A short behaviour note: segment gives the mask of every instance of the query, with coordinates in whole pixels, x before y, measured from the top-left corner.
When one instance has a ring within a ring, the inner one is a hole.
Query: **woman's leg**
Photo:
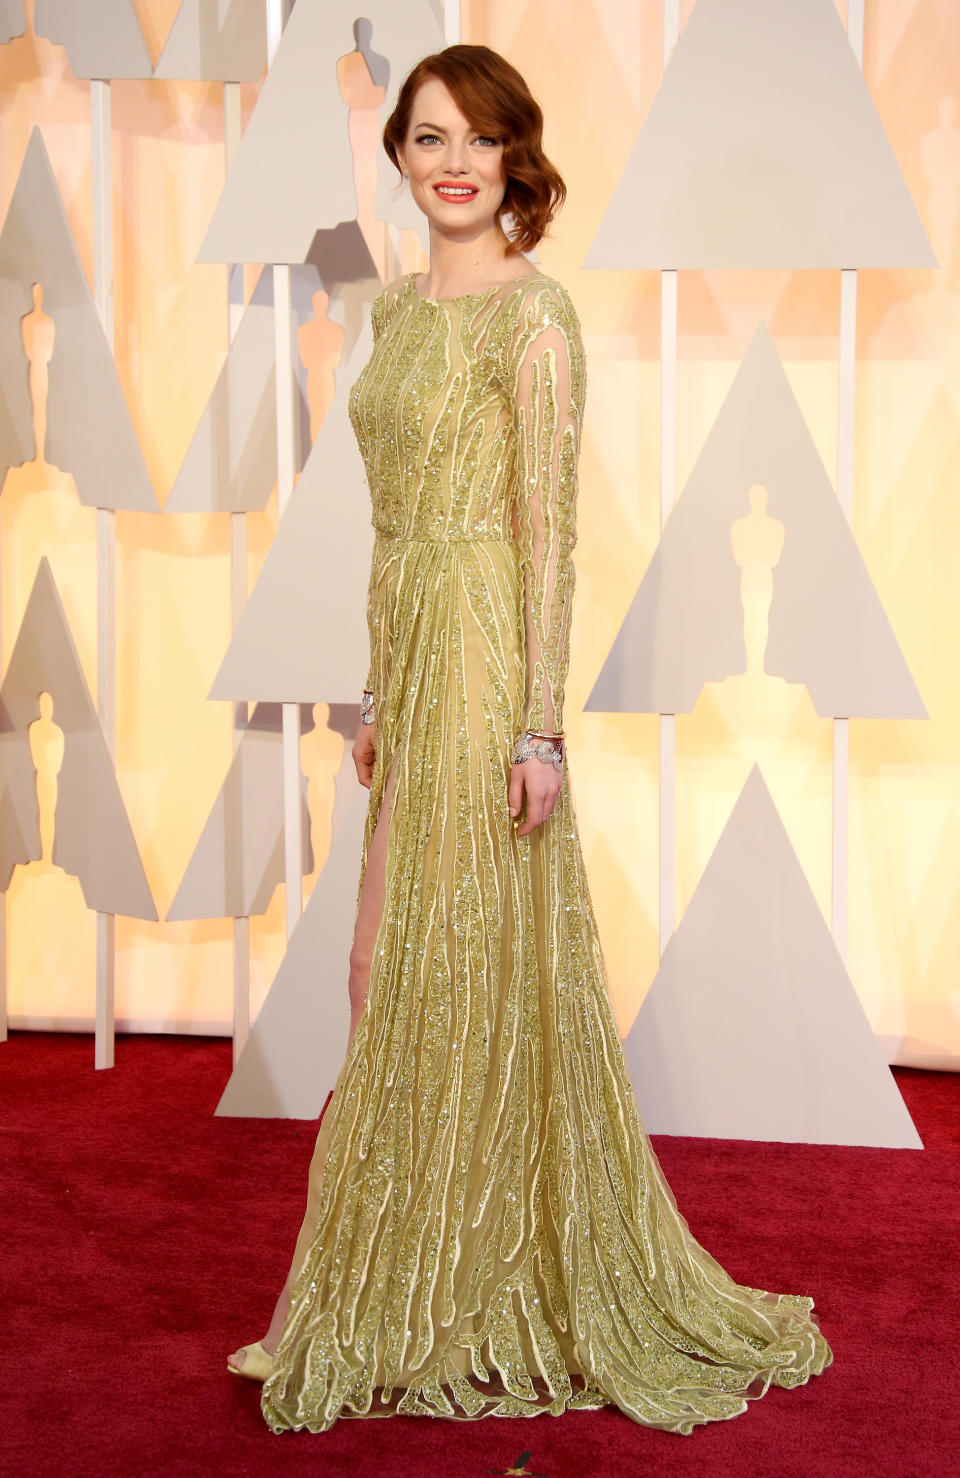
[[[349,992],[351,1012],[348,1052],[366,1003],[375,942],[382,914],[385,888],[388,834],[396,765],[394,761],[385,789],[375,829],[370,845],[358,907],[349,968]],[[333,1103],[332,1097],[324,1114],[308,1176],[308,1200],[289,1273],[278,1298],[268,1330],[262,1341],[264,1348],[272,1354],[276,1349],[286,1317],[291,1289],[309,1249],[316,1220],[329,1139],[330,1116]],[[229,1363],[240,1369],[246,1356],[241,1348],[228,1358]],[[341,1082],[339,1078],[334,1090],[335,1096]]]
[[[395,757],[386,783],[376,826],[371,841],[357,913],[354,938],[350,956],[348,986],[351,1010],[351,1020],[348,1051],[365,1006],[368,991],[374,948],[383,910],[388,846],[388,837],[397,761]]]

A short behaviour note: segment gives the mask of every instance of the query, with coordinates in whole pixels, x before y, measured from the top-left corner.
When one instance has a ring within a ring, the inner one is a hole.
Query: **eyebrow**
[[[414,125],[414,131],[424,128],[428,128],[437,133],[444,133],[447,131],[439,125],[424,121]],[[476,128],[471,131],[478,133],[482,133],[483,129]]]

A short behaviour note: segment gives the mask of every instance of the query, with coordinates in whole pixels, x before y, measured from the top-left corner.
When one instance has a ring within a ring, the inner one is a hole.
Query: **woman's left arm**
[[[576,507],[580,434],[585,395],[585,363],[579,323],[568,294],[557,284],[533,293],[520,314],[509,360],[513,373],[513,410],[518,449],[516,524],[524,575],[524,617],[527,666],[522,726],[514,753],[530,752],[530,757],[512,764],[509,801],[512,816],[526,808],[516,834],[527,835],[551,814],[562,785],[562,771],[549,761],[558,745],[538,745],[539,736],[562,736],[564,686],[569,664],[570,628],[575,577],[572,553],[576,538]]]

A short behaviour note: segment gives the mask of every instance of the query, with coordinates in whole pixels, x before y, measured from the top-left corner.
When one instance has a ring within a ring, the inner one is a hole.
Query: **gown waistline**
[[[375,527],[374,531],[377,538],[388,543],[437,544],[486,542],[513,543],[510,534],[492,531],[475,533],[450,532],[439,535],[414,535],[379,529]]]

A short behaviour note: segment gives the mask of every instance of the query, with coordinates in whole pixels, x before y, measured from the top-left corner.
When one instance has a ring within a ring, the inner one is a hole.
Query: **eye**
[[[499,139],[489,136],[477,135],[476,142],[478,143],[491,146],[495,146],[501,142]]]
[[[418,144],[427,143],[434,141],[439,142],[438,136],[431,133],[427,133],[416,137],[416,141]]]

